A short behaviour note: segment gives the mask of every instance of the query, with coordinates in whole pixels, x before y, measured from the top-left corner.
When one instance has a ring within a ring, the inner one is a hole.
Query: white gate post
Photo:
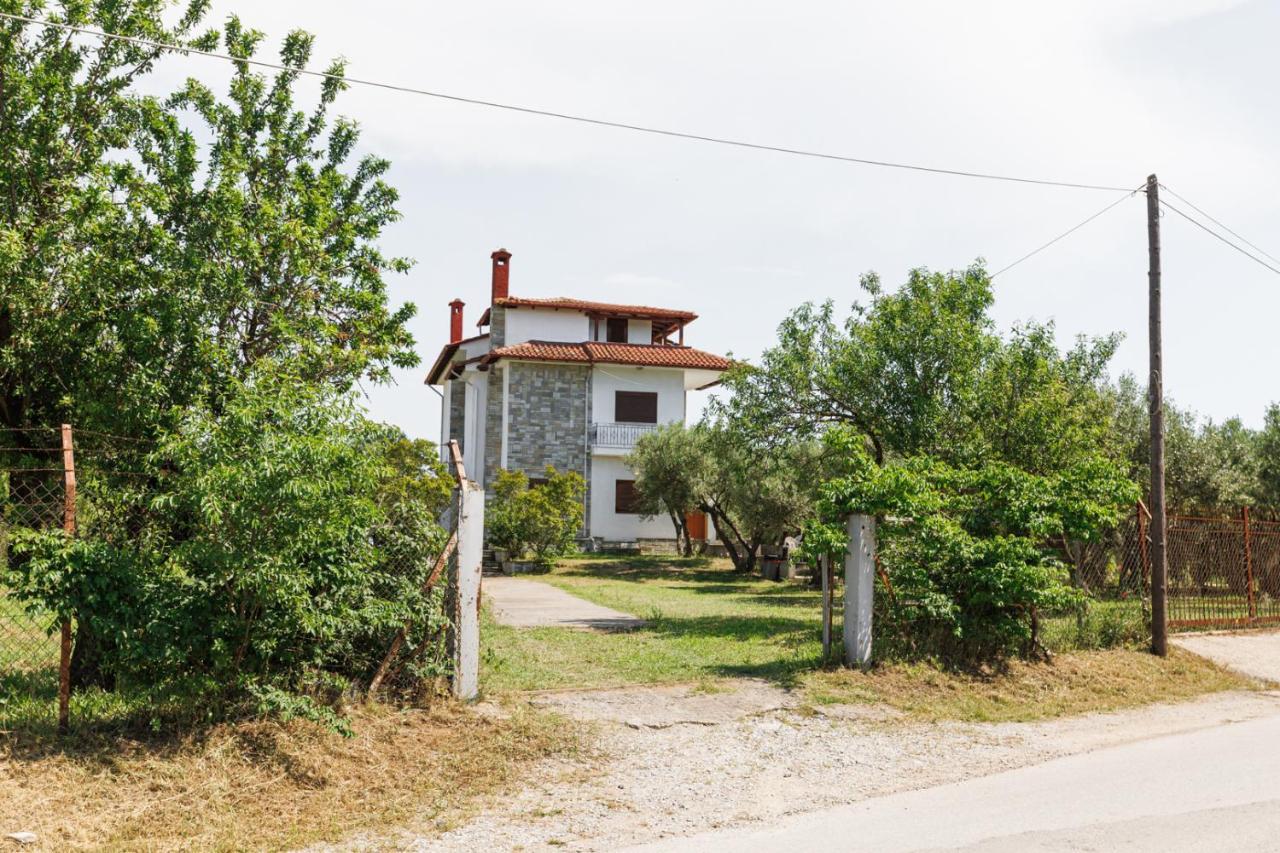
[[[475,699],[479,692],[479,600],[483,557],[485,490],[465,480],[460,485],[459,512],[457,520],[457,551],[455,633],[452,690],[454,697],[465,700]]]
[[[846,665],[864,668],[870,664],[872,649],[872,609],[874,589],[876,542],[875,517],[866,515],[852,514],[847,520],[848,543],[845,560],[845,604],[843,626],[843,637]]]

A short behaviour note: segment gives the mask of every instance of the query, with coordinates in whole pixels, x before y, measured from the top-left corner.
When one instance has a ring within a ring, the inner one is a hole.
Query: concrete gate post
[[[871,663],[872,645],[872,610],[874,589],[876,542],[876,522],[873,516],[854,514],[847,518],[848,543],[845,559],[845,602],[843,628],[843,639],[846,665],[866,668]]]

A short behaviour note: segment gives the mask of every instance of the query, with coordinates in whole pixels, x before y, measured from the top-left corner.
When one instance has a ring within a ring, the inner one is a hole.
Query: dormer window
[[[606,338],[607,342],[624,343],[628,342],[628,321],[624,318],[608,318],[606,322]]]

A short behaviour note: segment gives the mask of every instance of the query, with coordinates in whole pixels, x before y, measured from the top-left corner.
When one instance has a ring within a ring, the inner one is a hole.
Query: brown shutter
[[[607,321],[607,342],[627,343],[628,339],[628,321],[624,318],[609,318]]]
[[[637,499],[634,480],[615,480],[615,514],[636,514]]]
[[[615,421],[622,423],[636,423],[657,424],[657,392],[647,392],[616,391],[615,396]]]

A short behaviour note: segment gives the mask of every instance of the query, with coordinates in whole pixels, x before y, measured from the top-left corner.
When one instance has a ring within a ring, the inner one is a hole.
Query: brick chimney
[[[450,316],[450,343],[456,343],[462,340],[463,336],[463,310],[465,303],[460,299],[456,299],[449,303],[451,309]]]
[[[509,277],[511,253],[504,249],[500,249],[492,253],[492,301],[508,298],[509,293]]]

